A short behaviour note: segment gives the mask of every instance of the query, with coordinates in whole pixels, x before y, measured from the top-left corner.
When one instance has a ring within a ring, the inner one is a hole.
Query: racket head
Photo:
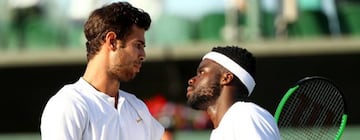
[[[324,77],[316,76],[307,77],[300,80],[292,87],[288,90],[281,100],[276,110],[274,117],[278,124],[281,134],[282,139],[340,139],[344,130],[347,120],[347,107],[344,96],[340,89],[330,80]]]

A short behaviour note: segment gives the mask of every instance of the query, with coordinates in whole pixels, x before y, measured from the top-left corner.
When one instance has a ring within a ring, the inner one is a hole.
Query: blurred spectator
[[[8,43],[9,34],[6,34],[10,32],[8,32],[8,28],[10,19],[10,14],[8,5],[9,1],[10,0],[1,0],[0,3],[0,10],[1,8],[0,17],[0,49],[3,48],[7,48],[9,44]]]
[[[298,0],[299,5],[299,9],[303,11],[314,11],[314,13],[320,13],[320,15],[322,15],[326,18],[327,22],[323,22],[323,26],[327,26],[324,28],[327,29],[329,34],[333,36],[339,36],[341,33],[340,26],[338,18],[336,2],[336,0]]]
[[[327,19],[327,23],[322,23],[319,18],[314,20],[318,20],[322,25],[320,26],[326,26],[328,27],[324,27],[328,29],[330,35],[334,36],[338,36],[341,35],[340,25],[339,22],[335,0],[280,0],[280,4],[281,6],[280,10],[279,15],[276,20],[276,30],[277,36],[282,37],[286,37],[288,34],[287,30],[293,27],[291,26],[299,20],[303,20],[301,18],[301,12],[306,11],[311,11],[315,13],[320,13],[324,15]],[[269,0],[262,0],[265,1],[271,1]]]
[[[290,26],[295,23],[298,19],[298,5],[297,0],[280,0],[280,3],[281,7],[275,21],[276,32],[276,36],[282,38],[287,38],[288,33],[288,26]]]
[[[226,41],[238,41],[240,37],[241,32],[240,30],[244,27],[240,27],[239,18],[240,16],[244,16],[242,14],[246,12],[246,1],[248,0],[226,0],[225,3],[225,25],[222,30],[222,38]]]
[[[20,48],[25,48],[27,44],[26,43],[25,33],[26,31],[26,26],[31,18],[40,17],[43,15],[43,8],[41,4],[41,0],[10,0],[9,2],[9,6],[11,9],[13,14],[12,19],[12,23],[14,31],[16,32],[19,44],[18,44]]]
[[[47,19],[49,20],[51,24],[55,29],[57,33],[60,47],[63,47],[69,44],[66,44],[69,42],[68,35],[70,25],[69,20],[68,10],[70,6],[70,0],[46,0],[44,3],[47,5],[44,8],[46,12]]]
[[[280,11],[281,4],[280,1],[282,0],[260,0],[260,5],[261,19],[260,23],[262,31],[262,36],[266,38],[271,38],[275,37],[276,33],[276,29],[275,22],[276,18],[278,15]]]
[[[324,13],[328,20],[328,27],[330,32],[332,36],[339,36],[341,35],[341,31],[340,26],[338,15],[337,13],[338,13],[336,5],[335,0],[321,0],[321,8],[323,13]]]

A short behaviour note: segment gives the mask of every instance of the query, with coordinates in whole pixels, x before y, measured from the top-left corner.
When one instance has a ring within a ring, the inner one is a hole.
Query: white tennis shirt
[[[81,77],[76,83],[64,86],[61,90],[48,101],[42,115],[41,122],[41,136],[42,140],[160,140],[163,134],[164,130],[161,124],[152,117],[143,101],[142,101],[133,95],[119,89],[119,96],[117,110],[114,106],[114,98],[98,91],[83,79]]]
[[[280,140],[280,133],[274,118],[268,111],[253,103],[249,102],[237,102],[231,106],[224,115],[217,128],[212,131],[210,138],[210,140]]]

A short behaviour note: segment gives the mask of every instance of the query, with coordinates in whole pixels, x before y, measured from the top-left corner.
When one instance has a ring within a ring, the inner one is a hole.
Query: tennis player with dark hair
[[[253,55],[245,49],[234,46],[227,46],[223,47],[214,47],[211,52],[207,53],[203,58],[197,69],[197,75],[193,77],[188,81],[187,96],[189,105],[195,109],[207,111],[208,114],[213,124],[214,128],[211,133],[210,140],[240,140],[244,139],[251,140],[276,140],[280,139],[279,129],[278,128],[274,118],[268,111],[252,102],[247,101],[248,96],[250,96],[255,86],[255,59]]]
[[[48,101],[43,112],[41,120],[41,136],[42,140],[160,140],[165,129],[153,118],[144,102],[132,94],[119,90],[121,82],[126,82],[132,80],[139,71],[145,58],[145,39],[144,35],[151,23],[149,14],[125,2],[117,2],[102,7],[93,11],[90,15],[84,26],[84,31],[87,41],[86,45],[87,51],[87,66],[84,75],[75,83],[66,85],[55,95]]]

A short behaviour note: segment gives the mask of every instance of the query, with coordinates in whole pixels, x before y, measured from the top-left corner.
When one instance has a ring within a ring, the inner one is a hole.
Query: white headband
[[[237,77],[239,78],[241,82],[245,85],[249,93],[248,92],[248,96],[250,96],[256,84],[252,76],[244,69],[238,64],[226,56],[220,53],[216,52],[208,52],[202,59],[204,60],[205,58],[210,59],[216,62],[224,67],[231,72]]]

